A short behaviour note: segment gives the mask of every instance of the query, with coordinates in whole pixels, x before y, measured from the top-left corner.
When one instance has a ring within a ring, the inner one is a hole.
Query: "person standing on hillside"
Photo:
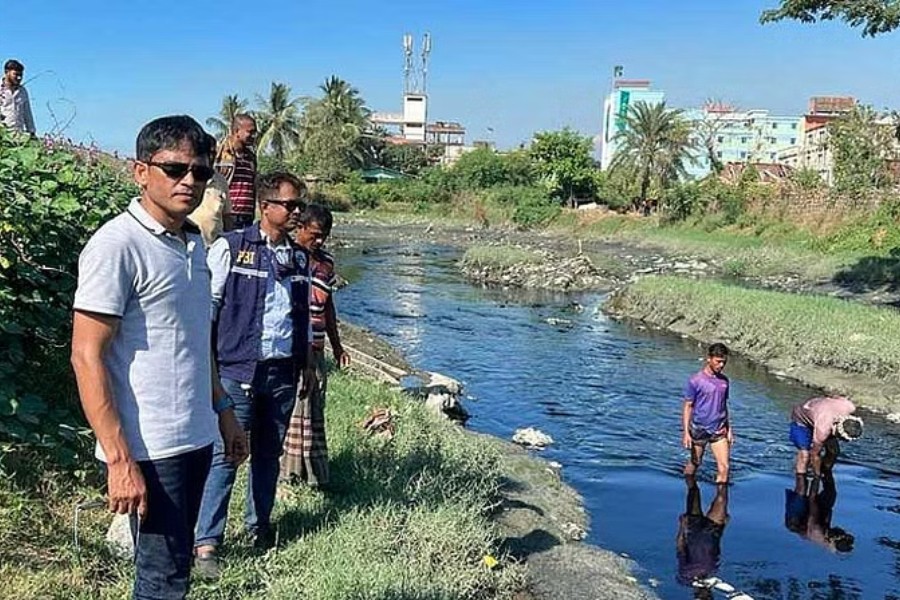
[[[329,482],[329,475],[324,413],[327,384],[327,366],[324,353],[326,335],[330,343],[338,367],[348,367],[351,361],[350,356],[344,349],[340,340],[335,307],[332,294],[336,281],[336,277],[333,257],[322,249],[331,232],[333,217],[328,208],[317,204],[309,204],[301,214],[295,236],[296,242],[310,253],[311,283],[310,314],[313,334],[312,355],[313,379],[299,388],[297,400],[285,440],[285,453],[282,463],[282,476],[289,481],[300,481],[312,487],[325,488]]]
[[[730,448],[734,440],[727,404],[729,393],[729,379],[722,373],[727,363],[729,351],[723,343],[714,343],[708,347],[704,367],[690,378],[685,386],[683,394],[682,425],[682,443],[685,448],[690,450],[690,458],[684,468],[684,475],[694,475],[701,464],[707,444],[711,447],[717,466],[716,483],[729,483]]]
[[[22,82],[24,74],[24,65],[16,59],[9,59],[4,65],[4,75],[0,85],[0,122],[10,129],[35,135],[36,131],[28,93]]]
[[[220,173],[215,172],[207,184],[201,203],[189,216],[189,220],[199,228],[203,237],[204,243],[208,248],[224,231],[232,230],[232,213],[228,182]],[[212,150],[210,158],[211,163],[215,161],[216,151],[216,141],[213,136],[208,135]]]
[[[838,440],[853,441],[861,437],[863,430],[863,421],[852,414],[857,408],[847,397],[836,396],[812,398],[792,408],[789,438],[797,449],[795,465],[795,474],[805,476],[811,465],[814,478],[822,477],[823,468],[830,469],[834,464],[840,452]]]
[[[275,543],[270,521],[274,504],[284,438],[295,401],[297,385],[302,373],[309,370],[310,351],[309,294],[309,260],[307,252],[290,238],[303,204],[304,185],[294,174],[275,172],[260,176],[258,187],[261,220],[245,228],[226,233],[209,248],[208,263],[211,272],[216,360],[225,389],[234,399],[237,418],[250,433],[251,447],[250,471],[245,503],[245,528],[254,539],[254,546],[265,551]],[[237,468],[216,448],[206,485],[198,523],[195,564],[203,578],[216,579],[221,575],[217,551],[223,542],[228,509]]]
[[[253,223],[255,215],[256,196],[257,159],[254,150],[257,133],[256,121],[251,115],[242,113],[235,116],[229,136],[221,144],[216,155],[215,168],[227,179],[232,208],[232,223],[235,228],[244,228]]]
[[[210,142],[198,123],[186,115],[159,118],[145,125],[138,135],[134,177],[142,193],[124,212],[101,227],[91,238],[79,257],[78,285],[75,294],[71,358],[84,411],[97,439],[96,456],[106,464],[109,510],[132,516],[132,531],[136,531],[134,598],[139,600],[182,599],[188,594],[195,525],[215,440],[222,439],[226,460],[236,465],[247,457],[247,440],[235,416],[232,401],[219,382],[211,357],[210,279],[200,232],[185,219],[199,202],[207,181],[212,175]]]

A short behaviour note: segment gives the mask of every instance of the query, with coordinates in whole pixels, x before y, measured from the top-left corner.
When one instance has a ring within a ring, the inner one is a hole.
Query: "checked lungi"
[[[327,385],[327,365],[323,350],[313,350],[314,381],[301,383],[306,385],[298,385],[298,395],[284,442],[284,452],[281,463],[281,474],[283,479],[293,482],[304,483],[313,487],[319,487],[327,485],[329,481],[328,456],[325,427],[325,401]]]

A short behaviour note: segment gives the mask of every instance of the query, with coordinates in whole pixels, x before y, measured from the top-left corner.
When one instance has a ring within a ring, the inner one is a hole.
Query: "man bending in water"
[[[834,464],[840,452],[838,440],[853,441],[862,436],[863,423],[860,418],[852,415],[856,406],[846,397],[836,396],[812,398],[792,408],[789,439],[798,450],[795,465],[795,474],[805,476],[810,465],[815,478],[821,478],[824,469],[830,469]]]
[[[716,483],[727,483],[729,479],[729,469],[730,447],[733,443],[733,430],[730,422],[727,405],[729,390],[729,379],[721,373],[727,362],[729,351],[723,343],[714,343],[708,347],[704,367],[690,378],[684,388],[682,418],[683,432],[682,445],[691,452],[690,457],[684,468],[684,475],[694,475],[701,464],[707,444],[711,447],[717,466]]]

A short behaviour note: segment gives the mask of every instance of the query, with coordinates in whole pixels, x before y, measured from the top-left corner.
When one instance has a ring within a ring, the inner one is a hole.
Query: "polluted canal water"
[[[687,377],[701,367],[702,348],[694,342],[610,320],[599,309],[603,295],[555,295],[514,293],[471,286],[458,275],[458,249],[340,232],[352,245],[338,252],[339,271],[352,283],[335,296],[340,316],[375,331],[401,350],[415,366],[463,380],[469,394],[470,428],[509,439],[517,428],[534,427],[550,435],[556,443],[540,455],[563,464],[563,478],[582,495],[592,524],[586,541],[628,556],[638,563],[637,578],[663,598],[726,598],[741,592],[754,599],[900,599],[900,427],[864,410],[865,436],[855,444],[843,444],[833,483],[823,482],[812,496],[813,525],[801,536],[793,511],[786,516],[786,502],[794,500],[793,449],[787,436],[791,406],[817,392],[776,378],[737,358],[725,370],[731,381],[730,408],[736,439],[732,452],[732,485],[721,491],[714,485],[714,461],[707,455],[695,488],[680,473],[687,455],[680,445],[681,390]],[[698,590],[689,586],[691,576],[703,572],[724,582],[718,589]],[[827,543],[819,524],[843,531]],[[678,541],[680,524],[695,533]]]

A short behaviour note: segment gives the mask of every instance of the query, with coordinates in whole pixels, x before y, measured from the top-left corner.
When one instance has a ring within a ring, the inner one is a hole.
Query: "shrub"
[[[545,226],[552,222],[560,213],[562,209],[558,202],[549,198],[545,193],[536,188],[520,188],[523,193],[518,200],[512,216],[513,222],[524,229],[528,229]]]
[[[85,449],[84,426],[68,358],[70,350],[71,310],[75,288],[78,253],[92,233],[104,222],[122,210],[136,190],[124,164],[91,152],[79,153],[49,140],[24,140],[13,136],[0,126],[0,242],[0,461],[8,463],[16,453],[27,453],[39,448],[48,458],[64,466],[75,465],[79,451]]]

